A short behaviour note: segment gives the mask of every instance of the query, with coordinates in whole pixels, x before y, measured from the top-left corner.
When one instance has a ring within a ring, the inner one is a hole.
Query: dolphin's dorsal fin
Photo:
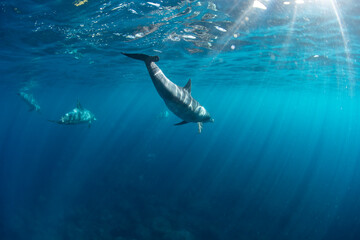
[[[191,79],[189,79],[187,83],[184,87],[184,89],[188,91],[190,94],[191,92]]]
[[[79,100],[77,102],[77,108],[81,110],[83,109],[83,108]]]

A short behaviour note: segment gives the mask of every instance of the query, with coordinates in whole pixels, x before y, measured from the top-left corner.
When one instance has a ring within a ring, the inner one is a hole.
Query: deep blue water
[[[0,236],[1,240],[19,240],[80,239],[153,240],[324,239],[360,239],[360,91],[359,84],[360,62],[360,3],[356,0],[258,0],[174,1],[88,1],[79,6],[79,1],[27,1],[0,1],[0,4]],[[134,52],[160,56],[158,65],[171,80],[182,87],[192,78],[192,94],[213,116],[215,123],[205,123],[202,133],[198,133],[196,123],[172,126],[182,120],[169,112],[154,87],[143,63],[123,56],[120,52]],[[98,118],[89,129],[88,124],[65,126],[46,121],[55,120],[76,107],[77,99]],[[26,103],[17,95],[20,90],[33,94],[41,108],[41,112],[30,112]]]

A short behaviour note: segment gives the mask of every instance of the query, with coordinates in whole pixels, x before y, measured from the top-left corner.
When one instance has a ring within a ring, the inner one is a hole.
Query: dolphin
[[[183,121],[174,125],[181,125],[193,122],[198,124],[198,130],[200,134],[202,130],[203,123],[208,122],[214,122],[209,113],[203,106],[191,96],[191,78],[183,88],[175,84],[167,78],[159,67],[154,63],[159,61],[159,56],[150,56],[143,54],[137,54],[121,53],[124,55],[131,58],[144,61],[153,83],[158,93],[163,100],[170,111],[183,120]]]
[[[163,110],[165,111],[161,111],[157,116],[157,118],[161,119],[165,119],[169,117],[169,113],[168,110]]]
[[[31,93],[28,93],[24,91],[21,91],[17,93],[30,107],[29,111],[33,111],[40,112],[40,107],[39,105]]]
[[[73,111],[67,113],[58,120],[49,120],[47,121],[54,122],[60,124],[68,125],[72,125],[84,123],[88,123],[90,128],[93,120],[95,121],[96,119],[93,113],[86,109],[82,107],[79,101],[78,100],[76,108],[72,110]]]

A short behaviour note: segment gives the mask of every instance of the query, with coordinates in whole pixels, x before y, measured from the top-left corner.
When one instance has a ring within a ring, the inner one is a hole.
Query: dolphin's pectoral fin
[[[202,132],[203,124],[202,122],[198,122],[197,125],[198,123],[198,132],[201,133]]]
[[[185,124],[189,123],[187,121],[184,121],[180,122],[176,124],[173,124],[176,126]]]
[[[185,90],[189,92],[187,93],[191,93],[191,79],[189,79],[187,83],[184,87]]]
[[[35,110],[35,108],[31,108],[27,111],[30,112],[31,112]]]
[[[91,123],[89,123],[88,128],[91,128]]]

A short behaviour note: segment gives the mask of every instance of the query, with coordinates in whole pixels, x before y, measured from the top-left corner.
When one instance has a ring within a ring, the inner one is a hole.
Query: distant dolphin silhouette
[[[93,113],[92,113],[88,110],[82,107],[79,101],[77,103],[77,107],[70,112],[67,113],[63,116],[58,121],[54,120],[49,120],[47,121],[54,122],[60,124],[68,125],[72,125],[84,123],[88,123],[90,127],[93,120],[97,120],[96,119]]]
[[[165,76],[161,70],[155,63],[159,61],[159,56],[150,56],[143,54],[134,54],[122,53],[122,54],[131,58],[144,61],[145,63],[153,83],[157,91],[164,101],[169,110],[173,112],[173,113],[184,121],[181,122],[174,125],[182,125],[190,122],[194,122],[198,124],[199,134],[202,130],[202,126],[204,122],[214,122],[210,115],[204,107],[199,104],[191,95],[191,78],[184,87],[180,87],[172,82]]]
[[[29,111],[33,111],[35,110],[36,112],[40,112],[40,107],[35,99],[31,93],[28,93],[24,91],[21,91],[17,93],[30,107]]]

